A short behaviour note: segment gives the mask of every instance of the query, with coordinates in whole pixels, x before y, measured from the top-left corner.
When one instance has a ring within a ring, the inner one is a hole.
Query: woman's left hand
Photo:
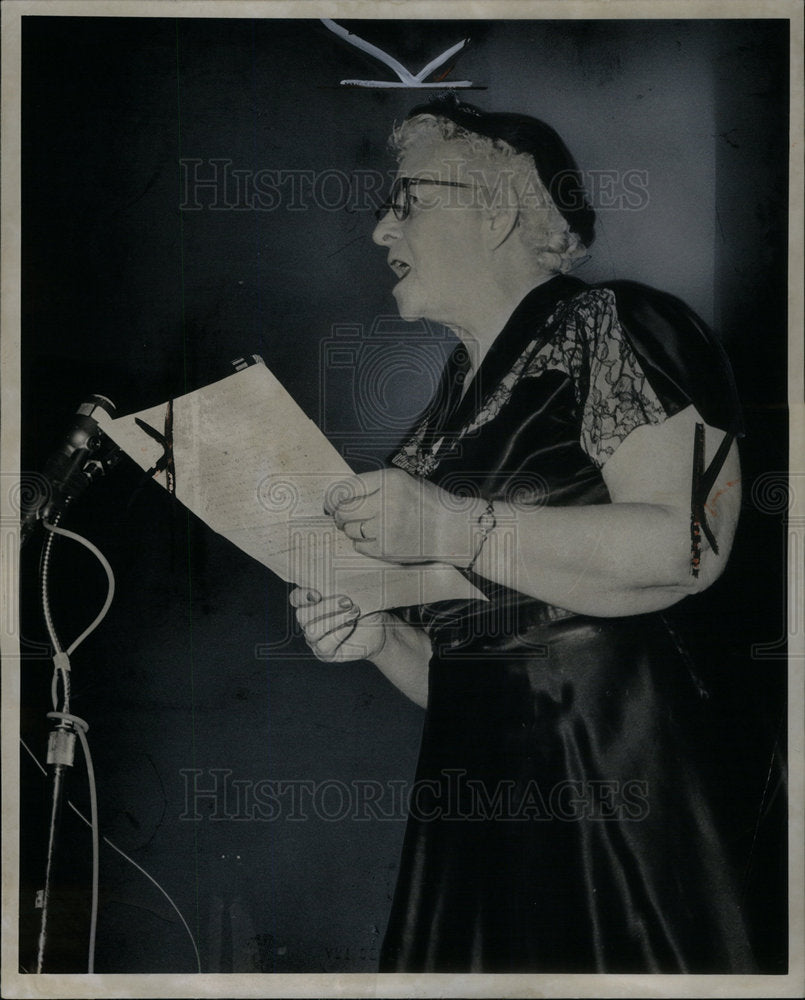
[[[399,469],[384,469],[363,474],[337,484],[325,500],[325,512],[332,515],[338,528],[350,538],[359,553],[397,563],[413,563],[433,561],[464,565],[469,561],[468,510],[479,501],[457,496],[441,489],[429,481],[416,478]]]

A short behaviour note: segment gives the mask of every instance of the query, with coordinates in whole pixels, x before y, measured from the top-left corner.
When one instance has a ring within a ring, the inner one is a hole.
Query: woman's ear
[[[506,241],[517,226],[519,221],[519,206],[513,205],[511,206],[500,206],[490,209],[484,223],[484,239],[488,250],[494,251]]]

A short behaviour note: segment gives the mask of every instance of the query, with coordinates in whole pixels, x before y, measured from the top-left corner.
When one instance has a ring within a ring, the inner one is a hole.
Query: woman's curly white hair
[[[518,153],[508,143],[471,132],[449,119],[424,113],[407,120],[393,130],[389,142],[399,161],[412,146],[437,140],[456,144],[477,170],[496,175],[491,192],[493,201],[512,192],[519,210],[518,231],[522,244],[533,260],[535,269],[543,273],[566,273],[587,253],[586,247],[559,211],[539,175],[532,157],[525,153]]]

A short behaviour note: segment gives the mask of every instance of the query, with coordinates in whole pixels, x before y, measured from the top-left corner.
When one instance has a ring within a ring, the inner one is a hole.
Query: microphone
[[[107,397],[93,394],[78,407],[70,427],[60,445],[45,462],[40,480],[44,480],[44,489],[33,491],[35,495],[23,507],[20,520],[20,545],[24,544],[40,520],[51,520],[73,500],[82,494],[94,479],[118,460],[121,451],[102,432],[94,415],[101,409],[114,418],[115,406]]]
[[[115,405],[104,395],[91,395],[77,409],[71,425],[60,446],[47,460],[41,473],[21,483],[20,506],[20,546],[24,545],[40,521],[50,521],[83,492],[99,475],[112,468],[121,458],[122,452],[102,431],[94,416],[100,408],[112,417],[116,414]],[[230,366],[236,373],[253,365],[266,365],[260,354],[250,354],[232,359]]]

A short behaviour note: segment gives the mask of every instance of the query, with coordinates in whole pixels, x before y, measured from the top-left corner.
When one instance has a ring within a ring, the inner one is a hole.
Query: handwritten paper
[[[172,402],[173,486],[177,498],[208,525],[285,580],[299,586],[315,588],[325,595],[348,594],[365,614],[384,609],[458,598],[485,599],[454,567],[441,564],[398,565],[360,555],[324,511],[325,498],[340,496],[353,471],[265,365],[256,364],[199,390],[177,398]],[[105,415],[99,420],[102,430],[146,471],[155,467],[164,453],[163,445],[137,424],[137,418],[159,435],[165,434],[168,403],[115,419]],[[153,476],[164,487],[168,485],[167,469]]]

